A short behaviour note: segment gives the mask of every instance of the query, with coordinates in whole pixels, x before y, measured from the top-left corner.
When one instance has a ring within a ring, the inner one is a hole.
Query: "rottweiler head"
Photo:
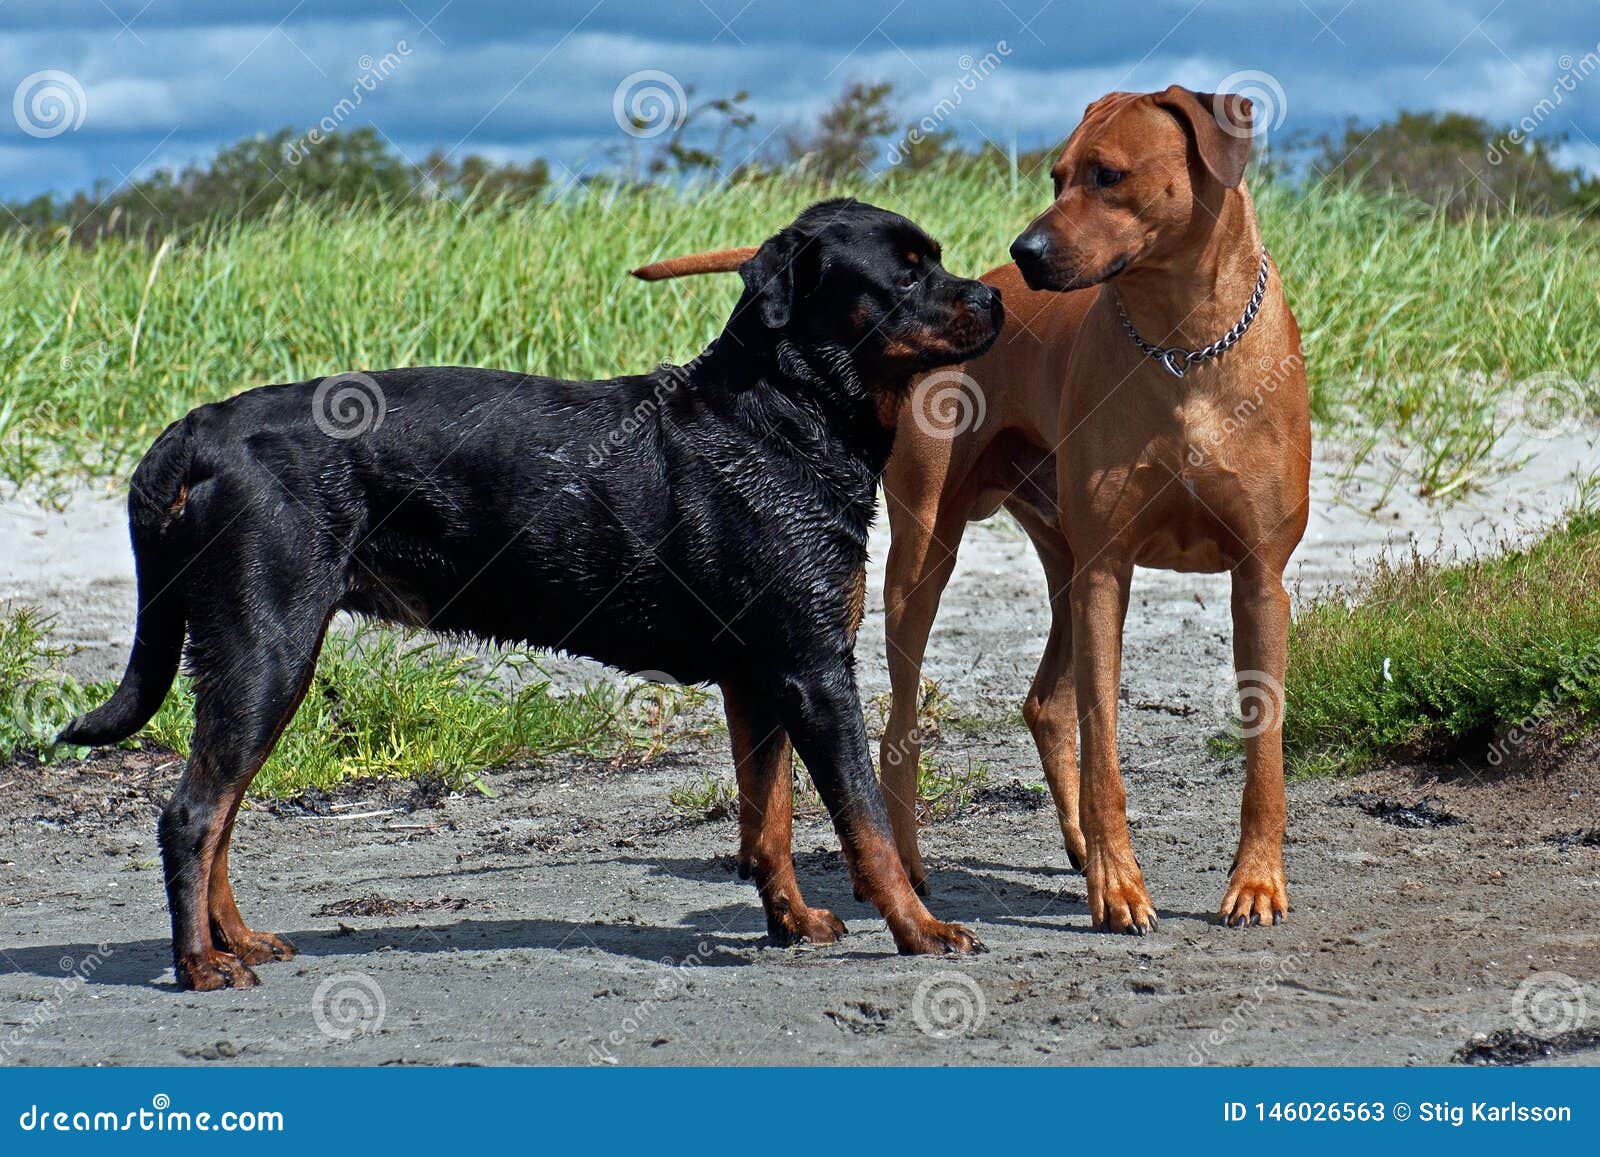
[[[952,275],[942,267],[940,246],[920,228],[900,215],[849,198],[826,201],[810,207],[738,267],[746,289],[734,317],[754,315],[768,332],[788,339],[812,365],[835,365],[845,356],[859,379],[875,392],[898,392],[918,373],[978,356],[996,340],[1004,315],[998,292],[981,282]]]
[[[1239,187],[1250,152],[1252,132],[1251,101],[1235,94],[1198,93],[1173,85],[1161,93],[1112,93],[1091,104],[1051,171],[1055,189],[1054,203],[1014,240],[1010,253],[1030,288],[1063,291],[1098,284],[1142,263],[1172,257],[1214,221],[1227,190]]]

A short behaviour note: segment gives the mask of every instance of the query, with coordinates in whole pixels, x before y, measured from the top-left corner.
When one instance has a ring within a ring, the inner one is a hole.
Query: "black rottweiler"
[[[245,926],[228,883],[228,846],[239,802],[305,694],[330,617],[340,609],[407,625],[583,654],[628,671],[666,672],[680,681],[721,684],[740,788],[741,873],[755,876],[774,940],[832,942],[844,926],[801,900],[790,857],[790,737],[834,820],[858,893],[883,912],[900,952],[972,951],[982,946],[965,928],[933,919],[911,888],[895,850],[869,753],[852,660],[876,488],[891,447],[898,405],[917,373],[973,357],[993,344],[1003,313],[994,290],[942,270],[937,243],[900,215],[845,199],[812,206],[740,267],[745,289],[721,336],[687,366],[600,382],[573,382],[474,368],[409,368],[259,388],[195,410],[162,433],[132,475],[129,510],[138,581],[137,633],[127,671],[113,699],[67,726],[64,743],[104,745],[132,735],[155,713],[172,683],[186,639],[198,696],[191,759],[159,823],[179,985],[200,990],[254,985],[252,965],[293,955],[285,941]]]

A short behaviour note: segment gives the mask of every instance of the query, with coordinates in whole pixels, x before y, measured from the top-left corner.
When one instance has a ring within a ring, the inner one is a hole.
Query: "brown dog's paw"
[[[930,920],[913,932],[903,937],[897,933],[895,937],[898,950],[903,955],[970,954],[987,952],[987,948],[975,934],[959,924]]]
[[[1219,918],[1225,925],[1242,927],[1252,924],[1271,925],[1286,922],[1289,908],[1286,879],[1282,865],[1263,866],[1245,863],[1234,869],[1228,890],[1219,910]]]
[[[296,950],[292,944],[280,937],[270,933],[248,930],[242,938],[227,940],[224,945],[227,950],[237,957],[246,965],[252,966],[275,961],[286,961],[294,958]]]
[[[845,924],[826,909],[814,908],[798,908],[790,910],[776,919],[769,919],[769,934],[774,943],[781,947],[790,947],[805,943],[819,945],[834,944],[848,933]]]
[[[1117,855],[1091,852],[1085,862],[1088,904],[1094,928],[1142,936],[1157,929],[1158,923],[1156,912],[1144,885],[1141,871],[1130,850]]]
[[[1076,870],[1082,872],[1087,859],[1087,843],[1082,831],[1075,826],[1069,827],[1063,823],[1062,830],[1064,846],[1071,866]]]
[[[177,982],[180,988],[196,991],[213,991],[228,988],[240,989],[257,986],[259,981],[254,972],[235,955],[212,950],[198,956],[181,957],[175,967]]]

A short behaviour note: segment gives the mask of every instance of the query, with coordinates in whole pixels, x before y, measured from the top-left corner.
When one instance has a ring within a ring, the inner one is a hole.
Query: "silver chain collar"
[[[1259,273],[1253,292],[1239,321],[1219,339],[1198,349],[1189,350],[1178,347],[1160,347],[1145,341],[1137,331],[1124,310],[1120,294],[1116,294],[1116,304],[1120,320],[1135,345],[1148,357],[1156,359],[1173,376],[1182,378],[1191,365],[1217,357],[1237,343],[1251,325],[1263,301],[1269,275],[1269,260],[1267,252],[1263,246]]]

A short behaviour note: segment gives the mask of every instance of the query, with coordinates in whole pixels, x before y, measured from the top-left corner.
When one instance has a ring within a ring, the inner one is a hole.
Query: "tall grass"
[[[1298,616],[1291,632],[1284,747],[1294,769],[1304,772],[1357,770],[1387,755],[1502,761],[1534,733],[1559,733],[1593,725],[1600,711],[1600,512],[1580,511],[1550,535],[1528,548],[1452,566],[1411,559],[1381,562],[1351,589],[1333,593]]]
[[[547,204],[465,214],[448,205],[324,212],[312,206],[286,206],[265,221],[225,226],[162,251],[115,241],[89,249],[0,236],[0,476],[17,483],[123,474],[159,428],[193,406],[263,382],[311,378],[342,370],[431,363],[487,365],[573,377],[606,376],[692,356],[716,333],[738,294],[737,278],[715,276],[650,287],[626,280],[624,270],[653,256],[760,240],[821,196],[850,192],[911,215],[943,241],[951,268],[973,274],[1003,262],[1010,239],[1048,200],[1043,183],[1024,184],[1015,195],[994,168],[959,162],[938,171],[828,187],[794,176],[683,193],[659,189],[581,191]],[[1595,406],[1591,380],[1600,368],[1600,230],[1571,221],[1523,216],[1453,222],[1406,201],[1322,187],[1303,193],[1267,184],[1257,191],[1265,237],[1282,268],[1303,331],[1316,412],[1325,425],[1382,430],[1420,443],[1439,462],[1492,441],[1523,378],[1554,373],[1582,385],[1568,392],[1576,409]]]

